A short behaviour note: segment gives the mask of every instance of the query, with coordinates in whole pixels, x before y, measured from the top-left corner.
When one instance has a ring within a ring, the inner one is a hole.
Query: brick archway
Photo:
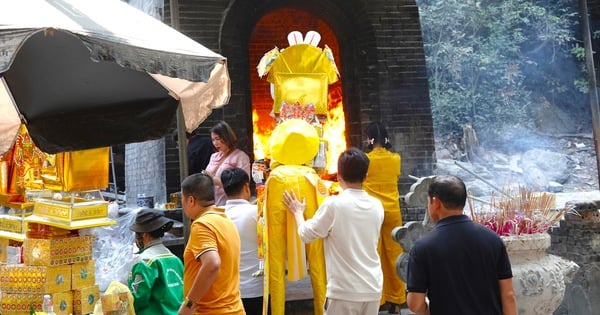
[[[244,104],[246,115],[251,118],[252,98],[246,91],[253,91],[250,82],[258,78],[256,71],[251,72],[246,69],[256,68],[256,62],[250,60],[251,51],[246,51],[237,48],[250,47],[252,32],[260,34],[261,30],[255,30],[262,18],[271,14],[277,15],[277,10],[298,10],[308,17],[308,25],[321,23],[329,27],[331,39],[342,38],[350,38],[357,35],[354,32],[354,23],[364,22],[364,33],[372,32],[366,22],[367,13],[359,9],[352,10],[352,0],[343,3],[336,1],[279,1],[260,5],[253,0],[239,1],[231,7],[222,29],[222,53],[228,57],[230,73],[232,77],[232,104]],[[361,112],[361,106],[366,103],[378,104],[378,95],[374,94],[361,96],[354,87],[360,84],[355,74],[356,71],[366,73],[368,68],[365,61],[370,60],[375,60],[375,47],[364,40],[342,42],[338,40],[339,46],[337,60],[342,78],[344,103],[357,105],[347,105],[345,112],[347,123],[346,129],[349,142],[354,145],[360,145],[362,127],[360,123],[365,117]],[[287,47],[287,38],[278,36],[268,40],[272,43],[269,49],[274,47],[274,43],[282,43],[283,47]],[[359,49],[366,57],[355,63],[355,49]],[[378,89],[378,80],[374,78],[369,82],[370,90],[374,91]],[[245,123],[248,131],[252,131],[252,124],[251,120]],[[284,27],[290,24],[300,25],[302,21],[295,23],[285,23]],[[321,42],[326,44],[329,39],[323,38]],[[261,50],[259,59],[267,50]],[[365,55],[374,55],[370,59]],[[236,92],[245,91],[241,95]],[[372,119],[379,119],[375,115]],[[347,67],[342,65],[352,65]],[[376,72],[371,75],[375,76]]]
[[[372,121],[379,120],[387,125],[393,141],[393,148],[401,153],[403,162],[400,188],[402,193],[406,193],[413,182],[407,175],[426,176],[432,174],[434,145],[433,125],[429,100],[428,84],[418,11],[415,0],[401,0],[392,2],[380,0],[239,0],[225,2],[190,0],[179,0],[181,30],[203,44],[227,57],[231,79],[232,95],[229,105],[216,112],[205,124],[209,126],[216,119],[225,119],[234,125],[239,137],[252,138],[252,79],[249,69],[257,66],[250,61],[250,44],[253,31],[263,17],[280,9],[291,9],[303,11],[312,16],[308,21],[317,19],[328,25],[338,42],[339,57],[338,64],[343,84],[342,90],[346,120],[346,132],[349,145],[361,147],[364,127]],[[251,151],[249,145],[246,150]]]

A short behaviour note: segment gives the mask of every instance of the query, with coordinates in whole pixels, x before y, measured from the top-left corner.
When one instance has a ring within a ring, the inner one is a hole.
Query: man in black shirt
[[[467,195],[465,184],[459,177],[438,175],[430,183],[428,191],[428,213],[436,224],[433,230],[418,240],[410,250],[407,281],[407,305],[416,314],[427,314],[462,315],[466,314],[495,315],[517,315],[516,299],[512,283],[512,273],[509,258],[503,242],[497,234],[485,226],[474,222],[463,213]],[[428,297],[429,303],[425,302]]]
[[[188,162],[188,175],[199,173],[205,169],[209,162],[211,154],[215,152],[210,136],[205,136],[186,132],[186,138]],[[176,144],[178,143],[178,132],[176,129],[173,133],[173,139]]]

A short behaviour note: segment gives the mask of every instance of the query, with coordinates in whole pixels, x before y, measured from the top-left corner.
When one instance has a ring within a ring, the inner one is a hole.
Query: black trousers
[[[246,313],[246,315],[262,315],[263,305],[263,297],[257,297],[253,298],[242,298],[243,305]],[[270,314],[270,308],[269,306],[268,314]],[[270,307],[270,303],[269,301],[269,305]]]

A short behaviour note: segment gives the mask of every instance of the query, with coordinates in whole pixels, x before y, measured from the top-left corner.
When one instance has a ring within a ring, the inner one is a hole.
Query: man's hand
[[[295,194],[294,190],[287,190],[285,191],[284,192],[284,198],[283,202],[290,212],[295,216],[299,214],[302,215],[306,207],[306,202],[304,197],[301,203]]]
[[[430,314],[428,305],[429,305],[428,299],[425,293],[412,292],[408,292],[407,295],[406,301],[409,309],[416,314],[428,315]]]
[[[183,302],[179,308],[178,315],[193,315],[195,312],[195,308],[193,305],[191,308],[186,306]]]

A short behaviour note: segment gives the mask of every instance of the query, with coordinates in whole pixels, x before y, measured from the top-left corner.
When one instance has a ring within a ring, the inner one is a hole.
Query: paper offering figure
[[[259,232],[259,245],[265,249],[259,258],[264,258],[264,309],[266,314],[269,296],[271,300],[271,314],[276,315],[285,315],[286,273],[288,281],[296,281],[310,275],[314,301],[314,314],[323,315],[326,290],[326,275],[322,239],[307,244],[303,243],[297,233],[297,227],[294,219],[283,203],[283,192],[292,189],[306,201],[305,219],[311,218],[329,191],[325,183],[316,172],[325,170],[326,141],[323,137],[323,124],[327,118],[328,110],[328,91],[329,85],[338,81],[339,75],[331,49],[325,45],[323,49],[317,47],[321,38],[319,33],[310,30],[304,37],[298,30],[288,34],[289,47],[282,49],[276,47],[265,54],[257,66],[259,77],[267,76],[274,102],[271,114],[278,123],[270,137],[270,172],[264,185],[260,190],[258,200],[260,217]],[[256,275],[263,274],[261,269]]]
[[[297,234],[297,227],[294,219],[283,203],[283,191],[292,189],[306,201],[306,209],[304,213],[307,219],[313,216],[322,200],[327,196],[327,189],[313,168],[306,165],[312,161],[318,151],[319,139],[315,128],[302,119],[289,119],[278,125],[274,130],[271,137],[270,145],[272,156],[271,171],[266,182],[265,202],[264,213],[265,225],[263,240],[266,246],[264,300],[266,306],[269,295],[271,299],[271,314],[276,315],[284,315],[285,310],[286,268],[287,267],[287,281],[296,281],[306,277],[308,268],[313,289],[314,305],[314,314],[323,314],[323,306],[325,301],[326,285],[325,265],[322,239],[305,245]]]

